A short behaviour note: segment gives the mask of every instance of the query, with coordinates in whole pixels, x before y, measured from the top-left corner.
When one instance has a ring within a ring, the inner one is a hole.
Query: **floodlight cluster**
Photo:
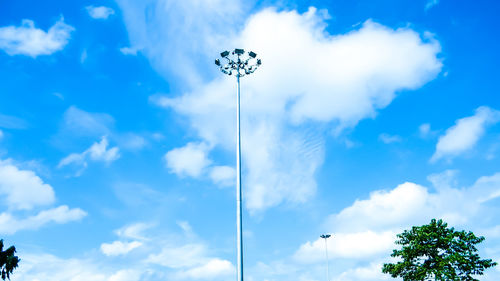
[[[225,51],[220,54],[222,58],[215,60],[215,63],[220,69],[224,74],[230,75],[234,74],[240,77],[253,73],[261,64],[261,60],[256,58],[257,54],[251,51],[245,53],[244,49],[236,49],[232,51]],[[225,59],[227,61],[225,63],[221,63],[221,59],[223,60]]]

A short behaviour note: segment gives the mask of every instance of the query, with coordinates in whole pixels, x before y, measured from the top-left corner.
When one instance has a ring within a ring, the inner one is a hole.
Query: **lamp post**
[[[251,51],[246,53],[243,49],[235,49],[233,52],[225,51],[220,54],[222,59],[227,61],[223,62],[219,59],[215,59],[215,63],[225,75],[236,75],[237,85],[237,110],[236,114],[237,128],[237,133],[236,138],[237,142],[236,161],[237,172],[236,189],[237,211],[237,281],[243,281],[243,254],[242,219],[242,203],[241,180],[241,145],[240,122],[240,77],[253,73],[261,64],[261,60],[256,58],[257,54]]]
[[[324,234],[319,236],[321,237],[319,238],[323,238],[325,242],[325,246],[326,262],[326,267],[327,281],[329,281],[329,265],[328,256],[327,243],[327,239],[332,236],[329,234]]]

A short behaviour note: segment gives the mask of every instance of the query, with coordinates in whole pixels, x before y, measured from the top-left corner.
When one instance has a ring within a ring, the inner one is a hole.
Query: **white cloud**
[[[43,210],[34,215],[29,215],[29,211],[35,208],[53,204],[55,201],[55,194],[53,188],[48,184],[44,183],[42,179],[30,170],[24,170],[17,167],[9,158],[8,160],[0,160],[0,194],[2,197],[2,203],[6,204],[8,208],[6,212],[0,213],[0,233],[5,234],[13,234],[21,230],[32,230],[37,229],[49,223],[56,223],[61,224],[72,221],[79,220],[86,216],[86,212],[78,208],[71,209],[65,205],[54,208]],[[23,210],[22,214],[27,217],[23,218],[19,218],[15,213]]]
[[[108,17],[116,13],[115,12],[112,8],[111,8],[103,6],[97,6],[99,7],[93,6],[87,6],[86,9],[90,17],[91,17],[95,19],[108,19]]]
[[[41,211],[36,215],[28,217],[24,219],[18,219],[9,213],[0,213],[0,233],[5,234],[13,234],[21,230],[34,230],[39,228],[46,224],[51,223],[63,224],[72,221],[76,221],[81,219],[87,215],[86,212],[78,208],[71,209],[70,210],[68,206],[65,205],[55,208]]]
[[[124,255],[128,253],[134,249],[140,247],[144,243],[142,243],[138,241],[126,242],[119,241],[115,241],[112,243],[103,243],[100,248],[102,253],[106,255],[107,256],[113,256]]]
[[[426,138],[429,134],[431,132],[431,128],[429,123],[424,123],[419,126],[419,134],[421,138]]]
[[[207,166],[212,162],[207,158],[207,154],[210,148],[207,144],[203,143],[188,143],[186,146],[178,148],[173,149],[167,152],[164,157],[167,167],[171,172],[181,176],[199,177]]]
[[[362,231],[364,232],[344,233],[335,233],[331,238],[327,239],[328,243],[327,247],[329,257],[334,258],[339,258],[364,259],[368,260],[382,253],[390,253],[390,251],[394,246],[394,242],[396,238],[396,233],[391,231],[377,233],[372,231]],[[324,238],[318,238],[316,241],[303,243],[293,257],[300,262],[309,263],[315,263],[324,261],[325,243]]]
[[[73,27],[64,23],[64,19],[60,18],[47,32],[37,28],[32,20],[23,19],[21,26],[12,26],[0,27],[0,48],[10,55],[26,55],[35,58],[40,55],[50,55],[63,49],[69,41],[71,32],[75,29]]]
[[[446,133],[440,137],[436,146],[436,150],[430,161],[434,162],[442,158],[451,159],[464,153],[472,149],[483,135],[487,126],[496,123],[500,121],[500,111],[494,110],[487,107],[484,106],[477,108],[473,116],[463,118],[456,121],[455,125],[447,129]]]
[[[386,144],[394,143],[397,142],[401,142],[401,137],[397,135],[391,135],[384,133],[383,133],[379,135],[379,140]]]
[[[1,128],[12,129],[23,129],[27,128],[27,122],[24,120],[20,118],[13,116],[8,115],[0,114],[0,126]]]
[[[233,167],[227,166],[213,166],[211,170],[209,175],[211,180],[215,183],[221,186],[230,186],[234,184],[235,182],[236,175],[236,171]]]
[[[439,0],[428,0],[425,6],[425,9],[426,11],[430,9],[438,4],[439,4]]]
[[[344,128],[354,126],[362,119],[375,117],[378,110],[385,108],[402,90],[415,89],[432,79],[440,72],[442,64],[437,56],[440,51],[439,43],[427,35],[421,35],[409,28],[392,29],[370,21],[365,22],[359,29],[340,35],[327,34],[324,14],[312,9],[302,15],[292,11],[278,12],[272,9],[267,9],[249,17],[241,32],[233,35],[227,46],[243,46],[256,51],[263,61],[262,67],[254,74],[242,79],[242,138],[244,177],[246,188],[246,205],[252,213],[284,203],[299,204],[314,196],[316,188],[315,172],[323,162],[324,150],[324,128],[333,128],[338,135]],[[234,80],[220,76],[207,84],[191,83],[193,90],[177,98],[153,97],[152,101],[161,106],[172,109],[188,118],[191,126],[210,147],[219,146],[229,150],[233,150],[235,121]],[[149,53],[158,51],[157,46],[168,46],[170,42],[150,42],[151,38],[140,38],[130,21],[127,26],[132,37],[136,38],[138,44],[145,46],[145,54],[157,65],[169,68],[170,61],[160,59]],[[166,23],[158,17],[148,21],[138,16],[134,18],[134,24],[144,27],[155,22],[162,28]],[[133,17],[129,2],[121,1],[126,14]],[[213,56],[217,51],[209,40],[206,44]],[[203,40],[204,36],[199,36],[196,40]],[[333,126],[321,126],[326,122]],[[206,53],[195,53],[195,57]],[[218,28],[212,25],[207,28]]]
[[[92,137],[105,135],[109,135],[113,126],[115,121],[113,117],[107,114],[103,113],[93,113],[84,111],[74,106],[71,106],[65,111],[62,124],[63,130],[68,131],[70,135],[83,136],[92,136]]]
[[[149,229],[150,224],[136,223],[125,226],[114,232],[122,238],[130,238],[134,236],[143,236],[143,231],[147,229],[148,236],[140,241],[134,241],[129,243],[118,241],[109,244],[103,243],[100,250],[107,255],[120,255],[131,252],[132,247],[137,254],[131,257],[104,258],[96,251],[87,252],[83,258],[62,259],[49,254],[32,254],[24,249],[18,247],[19,252],[23,251],[23,266],[16,271],[15,278],[20,281],[40,281],[45,280],[64,281],[68,280],[75,281],[118,281],[161,280],[230,280],[234,275],[234,267],[230,261],[209,255],[213,250],[195,234],[191,235],[160,232],[159,236],[156,229]]]
[[[150,254],[146,260],[147,263],[160,265],[174,270],[171,280],[184,279],[192,280],[205,279],[216,280],[230,275],[234,275],[235,271],[234,265],[230,262],[219,258],[209,257],[207,247],[203,244],[187,244],[180,246],[164,246],[159,254]]]
[[[439,174],[430,175],[429,179],[435,186],[435,192],[431,192],[425,187],[409,182],[402,184],[391,190],[381,190],[372,192],[368,199],[358,200],[338,213],[330,215],[323,226],[333,234],[328,240],[328,248],[330,257],[351,258],[360,261],[388,257],[391,249],[395,247],[396,234],[414,225],[421,225],[429,222],[433,218],[440,218],[448,222],[451,226],[458,227],[467,225],[481,228],[481,222],[488,222],[493,218],[496,211],[487,206],[487,202],[500,197],[500,173],[480,178],[471,186],[467,188],[455,188],[456,182],[456,171],[449,170]],[[311,242],[307,242],[300,246],[294,255],[295,260],[304,263],[319,263],[325,250],[324,239],[318,239]]]
[[[84,49],[81,54],[80,57],[80,63],[83,64],[84,64],[88,57],[88,54],[86,49]]]
[[[227,276],[232,275],[236,272],[235,268],[232,263],[226,260],[223,260],[216,258],[210,260],[204,264],[179,273],[178,276],[183,279],[188,279],[192,280],[193,279],[197,280],[202,279],[212,279],[219,278],[222,276]]]
[[[100,142],[96,142],[92,144],[90,148],[81,153],[73,153],[62,159],[58,165],[58,169],[72,164],[83,167],[76,174],[78,177],[88,165],[87,160],[97,161],[104,162],[108,164],[120,158],[119,149],[118,147],[113,147],[108,149],[108,141],[106,136],[103,136]]]
[[[97,143],[94,143],[87,151],[87,152],[92,160],[96,161],[111,162],[119,158],[120,157],[119,153],[119,149],[116,147],[111,148],[107,149],[108,143],[107,139],[106,137],[102,137],[101,142]]]
[[[119,49],[122,54],[127,55],[135,55],[133,56],[137,55],[137,52],[140,51],[140,48],[127,47],[123,47]]]
[[[141,49],[141,53],[150,58],[153,66],[163,74],[172,74],[176,76],[176,80],[182,81],[181,86],[200,82],[203,76],[211,72],[199,71],[201,66],[213,66],[213,59],[205,60],[219,51],[219,46],[229,43],[227,37],[235,32],[231,29],[236,28],[236,23],[244,18],[242,5],[243,1],[239,0],[228,1],[220,0],[201,1],[195,0],[176,1],[172,0],[136,1],[132,0],[118,0],[117,2],[121,9],[124,21],[129,32],[130,49]],[[149,11],[148,15],[144,11]]]
[[[143,223],[133,223],[135,224],[128,225],[117,230],[115,232],[119,237],[133,239],[141,240],[145,240],[147,239],[145,236],[144,232],[148,229],[152,227],[152,225],[151,224]]]
[[[358,231],[368,229],[381,229],[407,222],[409,218],[414,218],[415,214],[425,214],[426,204],[429,203],[429,193],[425,187],[412,183],[406,182],[389,191],[380,190],[372,192],[368,200],[357,200],[350,206],[330,218],[328,224],[335,225],[340,229],[354,231]],[[365,218],[362,224],[358,224],[360,218]]]
[[[87,259],[77,259],[79,258],[64,259],[48,254],[34,254],[24,253],[22,257],[22,265],[18,268],[12,278],[18,281],[42,281],[44,280],[59,281],[137,281],[141,280],[142,272],[137,269],[129,269],[113,270],[102,265],[102,263]]]
[[[142,275],[139,271],[135,270],[121,270],[109,277],[108,281],[138,281],[141,279],[141,275]]]
[[[0,140],[2,140],[4,136],[4,134],[2,130],[0,130]]]
[[[383,263],[376,262],[372,262],[367,266],[363,266],[349,269],[341,273],[338,277],[333,280],[338,281],[351,281],[357,280],[361,281],[370,280],[391,280],[390,276],[386,274],[383,274],[381,269]]]
[[[55,201],[55,196],[53,188],[45,182],[32,171],[28,170],[22,170],[15,166],[11,160],[0,160],[0,195],[2,195],[2,201],[7,205],[9,209],[18,210],[29,210],[35,207],[51,204]]]
[[[120,134],[115,136],[116,141],[119,143],[122,148],[130,150],[139,150],[147,146],[148,142],[145,138],[139,135],[132,133],[126,133],[124,134]]]
[[[194,267],[202,264],[207,261],[206,254],[207,249],[205,245],[201,244],[188,244],[181,246],[167,246],[163,247],[160,253],[148,255],[147,262],[160,265],[171,268],[179,268]]]

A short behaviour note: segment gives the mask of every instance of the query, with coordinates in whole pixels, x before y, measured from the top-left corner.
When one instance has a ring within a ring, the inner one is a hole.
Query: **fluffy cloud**
[[[188,143],[186,146],[174,149],[167,152],[164,157],[167,167],[171,172],[176,174],[180,176],[186,176],[197,177],[201,176],[204,170],[212,161],[208,159],[207,154],[210,148],[207,144],[203,143]]]
[[[438,4],[439,4],[439,0],[428,0],[425,6],[425,9],[426,11],[430,9]]]
[[[315,174],[319,166],[323,163],[325,127],[333,128],[338,135],[344,128],[354,126],[363,118],[373,118],[379,109],[386,107],[396,97],[396,93],[406,89],[415,89],[432,79],[440,72],[442,64],[437,57],[441,46],[428,34],[421,35],[408,28],[393,29],[370,21],[365,22],[360,28],[343,35],[330,35],[325,32],[326,23],[324,15],[313,8],[303,14],[292,11],[278,12],[272,9],[267,9],[251,16],[241,30],[230,39],[227,46],[244,46],[257,52],[263,61],[263,66],[254,74],[242,79],[242,132],[243,162],[246,205],[252,213],[286,202],[293,204],[305,202],[315,194],[316,187]],[[197,83],[191,84],[194,89],[176,98],[154,96],[151,100],[159,105],[173,110],[186,117],[201,139],[212,147],[219,146],[231,150],[234,146],[235,110],[234,81],[222,76],[204,84]],[[135,29],[128,23],[129,33],[135,38]],[[145,48],[146,54],[156,49],[150,46]],[[161,62],[154,56],[149,57],[155,64]],[[154,45],[161,42],[151,42],[149,37],[143,41]],[[151,22],[138,23],[136,16],[134,23],[143,25]],[[125,14],[131,14],[125,4]],[[162,20],[155,17],[153,22]],[[324,126],[325,122],[332,126]],[[212,46],[207,42],[208,49]]]
[[[152,254],[147,258],[147,262],[160,265],[171,268],[178,268],[193,267],[203,263],[206,261],[206,247],[202,244],[187,244],[182,246],[167,246],[162,249],[160,253]]]
[[[204,279],[212,279],[219,278],[222,276],[231,276],[236,272],[235,268],[232,263],[226,260],[223,260],[216,258],[210,260],[204,264],[200,266],[192,268],[188,270],[178,273],[177,277],[178,275],[182,279],[186,279],[190,280],[195,279],[195,280]]]
[[[214,166],[211,170],[209,176],[212,181],[217,184],[221,186],[230,186],[234,184],[235,182],[236,175],[236,171],[233,167],[227,166]]]
[[[219,279],[234,274],[235,270],[234,266],[231,262],[217,258],[212,258],[207,255],[207,247],[203,244],[188,244],[181,246],[170,246],[164,247],[159,254],[152,254],[147,258],[146,262],[159,265],[176,270],[173,274],[173,279],[186,279],[190,280],[195,279]]]
[[[150,59],[153,66],[161,73],[165,75],[174,75],[180,86],[200,83],[209,71],[200,71],[200,66],[206,67],[213,66],[212,56],[218,52],[221,45],[228,45],[228,35],[233,34],[237,23],[244,18],[242,5],[243,1],[239,0],[228,1],[220,0],[201,1],[195,0],[178,1],[174,0],[137,1],[131,0],[118,0],[117,2],[121,9],[124,21],[129,32],[130,50],[139,50]],[[145,11],[149,11],[146,15]]]
[[[434,162],[442,158],[451,159],[462,154],[467,151],[473,148],[483,135],[487,126],[496,123],[500,121],[500,111],[495,110],[488,107],[483,106],[478,108],[477,108],[473,116],[463,118],[456,121],[455,125],[448,129],[445,134],[440,137],[436,146],[436,150],[430,161]]]
[[[81,153],[73,153],[64,158],[58,163],[58,169],[68,165],[74,164],[83,167],[77,173],[76,175],[79,176],[87,166],[87,160],[97,161],[104,162],[108,164],[118,159],[120,156],[118,147],[113,147],[108,149],[108,141],[106,136],[103,136],[100,142],[96,142],[92,144],[90,148]]]
[[[85,254],[85,258],[78,258],[64,259],[48,254],[33,254],[23,251],[23,266],[16,272],[15,279],[22,281],[61,280],[84,281],[110,281],[183,280],[231,280],[235,272],[234,265],[229,261],[209,254],[214,251],[194,233],[186,234],[164,233],[158,234],[151,224],[141,223],[134,223],[114,231],[122,239],[136,237],[140,237],[140,247],[136,247],[139,241],[134,241],[130,243],[117,241],[109,244],[101,244],[101,251],[110,256],[128,253],[132,247],[137,254],[130,259],[121,256],[118,264],[112,261],[116,259],[103,258],[95,250]],[[188,223],[184,222],[180,224],[186,227]],[[19,251],[23,250],[18,247]]]
[[[142,243],[138,241],[126,242],[119,241],[115,241],[112,243],[103,243],[100,248],[102,253],[106,255],[107,256],[115,256],[122,255],[126,254],[136,248],[141,247]]]
[[[87,6],[86,9],[90,17],[94,18],[95,19],[106,19],[110,16],[116,13],[115,12],[115,11],[109,7],[101,6],[95,7],[97,6]]]
[[[37,229],[46,224],[53,222],[53,223],[62,224],[72,221],[76,221],[81,219],[87,215],[86,212],[78,208],[70,209],[68,206],[65,205],[42,211],[41,211],[36,215],[28,217],[23,219],[19,219],[15,218],[12,214],[8,213],[0,213],[0,233],[5,234],[13,234],[21,230],[32,230]]]
[[[391,135],[384,133],[379,135],[379,140],[386,144],[388,144],[397,142],[401,142],[401,137],[397,135]]]
[[[210,145],[232,149],[234,142],[234,82],[223,78],[200,85],[203,75],[196,70],[204,67],[219,50],[213,42],[226,42],[228,46],[247,46],[258,52],[265,65],[256,73],[243,80],[242,112],[244,181],[248,208],[252,211],[263,210],[284,202],[301,203],[314,195],[317,186],[313,175],[324,159],[322,133],[310,133],[317,128],[305,128],[309,121],[334,123],[338,131],[345,127],[354,125],[361,119],[374,116],[377,110],[388,105],[399,90],[416,88],[433,78],[441,70],[441,62],[437,58],[440,48],[438,43],[430,37],[422,38],[419,34],[408,28],[394,30],[372,22],[365,23],[363,27],[345,35],[333,36],[326,34],[324,17],[313,9],[304,14],[266,10],[251,16],[240,33],[229,30],[229,39],[218,40],[217,34],[238,22],[229,10],[217,8],[218,0],[200,5],[185,0],[180,8],[174,1],[158,1],[145,5],[123,0],[118,2],[123,10],[132,45],[141,47],[156,69],[168,76],[173,72],[189,83],[194,90],[177,98],[155,97],[153,101],[162,106],[170,108],[187,117],[201,138]],[[202,13],[200,17],[189,20],[189,25],[177,26],[174,19]],[[163,41],[164,36],[155,36],[155,31],[184,43],[192,41],[189,48],[179,48],[175,40]],[[235,1],[230,8],[238,12],[240,3]],[[146,19],[141,12],[147,9],[152,16]],[[206,24],[204,17],[219,19]],[[217,13],[228,13],[224,17]]]
[[[369,259],[373,258],[373,256],[382,253],[388,253],[393,248],[396,237],[396,232],[389,231],[378,233],[371,231],[363,231],[365,232],[345,233],[335,233],[331,238],[327,239],[327,246],[329,257],[334,258]],[[300,262],[309,263],[315,263],[324,261],[324,255],[320,254],[325,252],[325,240],[319,237],[316,241],[303,244],[294,255],[294,258]]]
[[[352,205],[329,217],[325,223],[325,228],[334,234],[328,241],[329,254],[333,257],[351,258],[359,261],[365,259],[372,260],[388,256],[398,233],[412,225],[421,225],[429,222],[431,218],[441,218],[456,227],[467,225],[474,228],[480,228],[481,222],[492,220],[494,212],[487,202],[500,197],[500,173],[480,178],[471,186],[467,188],[455,188],[456,181],[455,179],[456,171],[446,171],[440,174],[430,175],[429,180],[435,185],[435,192],[430,192],[428,188],[414,183],[404,183],[391,190],[380,190],[371,193],[368,199],[356,200]],[[318,239],[312,242],[307,242],[300,246],[294,255],[295,260],[304,263],[318,263],[324,252],[324,239]]]
[[[55,193],[52,186],[43,182],[43,180],[32,171],[21,169],[14,164],[12,160],[0,160],[0,194],[3,198],[2,202],[8,207],[7,211],[0,214],[0,233],[5,234],[13,234],[21,230],[30,230],[37,229],[49,223],[56,223],[61,224],[82,219],[87,213],[78,208],[71,209],[65,205],[40,211],[34,215],[29,215],[23,218],[19,218],[14,212],[23,211],[24,216],[30,211],[36,208],[53,204],[55,201]]]
[[[119,236],[119,237],[132,239],[143,240],[147,240],[144,233],[147,229],[151,228],[152,226],[151,224],[141,223],[136,223],[134,224],[128,225],[115,231],[115,234]]]
[[[35,207],[51,204],[55,201],[55,194],[53,188],[45,182],[32,171],[28,170],[22,170],[15,166],[11,160],[0,160],[0,194],[3,198],[2,201],[7,205],[9,209],[16,210],[29,210]]]
[[[15,280],[22,281],[40,281],[44,280],[63,281],[71,280],[72,281],[137,281],[141,280],[141,272],[136,269],[129,269],[115,270],[111,269],[87,259],[80,259],[74,258],[68,259],[64,259],[48,254],[22,254],[23,266],[20,266],[15,275]]]
[[[54,53],[63,49],[68,42],[71,33],[74,29],[73,27],[64,23],[64,19],[60,18],[47,32],[37,28],[32,20],[23,20],[21,26],[12,26],[0,27],[0,48],[10,55],[25,55],[35,58],[40,55],[49,55]]]
[[[366,266],[362,266],[354,268],[349,269],[341,273],[338,278],[334,279],[336,281],[352,281],[357,280],[361,281],[368,280],[391,280],[390,276],[382,273],[381,269],[383,263],[373,262]]]
[[[108,278],[108,281],[137,281],[141,279],[141,275],[143,274],[137,270],[120,270]]]

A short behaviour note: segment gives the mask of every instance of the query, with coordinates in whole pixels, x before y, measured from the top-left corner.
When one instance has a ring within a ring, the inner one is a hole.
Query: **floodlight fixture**
[[[254,51],[245,52],[244,49],[240,49],[236,48],[233,52],[225,51],[220,54],[221,58],[226,60],[225,64],[221,59],[216,59],[215,63],[220,69],[224,74],[230,75],[234,73],[240,77],[251,74],[262,64],[261,59],[257,59],[257,55]]]
[[[237,146],[236,155],[236,204],[237,209],[236,214],[237,220],[236,224],[237,228],[237,281],[243,281],[243,253],[242,208],[241,174],[241,144],[240,121],[240,77],[253,73],[261,64],[261,60],[256,58],[257,54],[251,51],[245,54],[244,49],[235,49],[230,54],[229,51],[225,51],[220,54],[222,58],[227,61],[223,64],[219,59],[215,59],[215,63],[224,74],[231,75],[234,73],[237,79],[237,105],[236,124],[237,128],[236,133],[236,142]]]
[[[326,280],[329,281],[329,263],[328,256],[327,239],[332,236],[329,234],[323,234],[319,237],[325,239],[325,247],[326,265]]]

